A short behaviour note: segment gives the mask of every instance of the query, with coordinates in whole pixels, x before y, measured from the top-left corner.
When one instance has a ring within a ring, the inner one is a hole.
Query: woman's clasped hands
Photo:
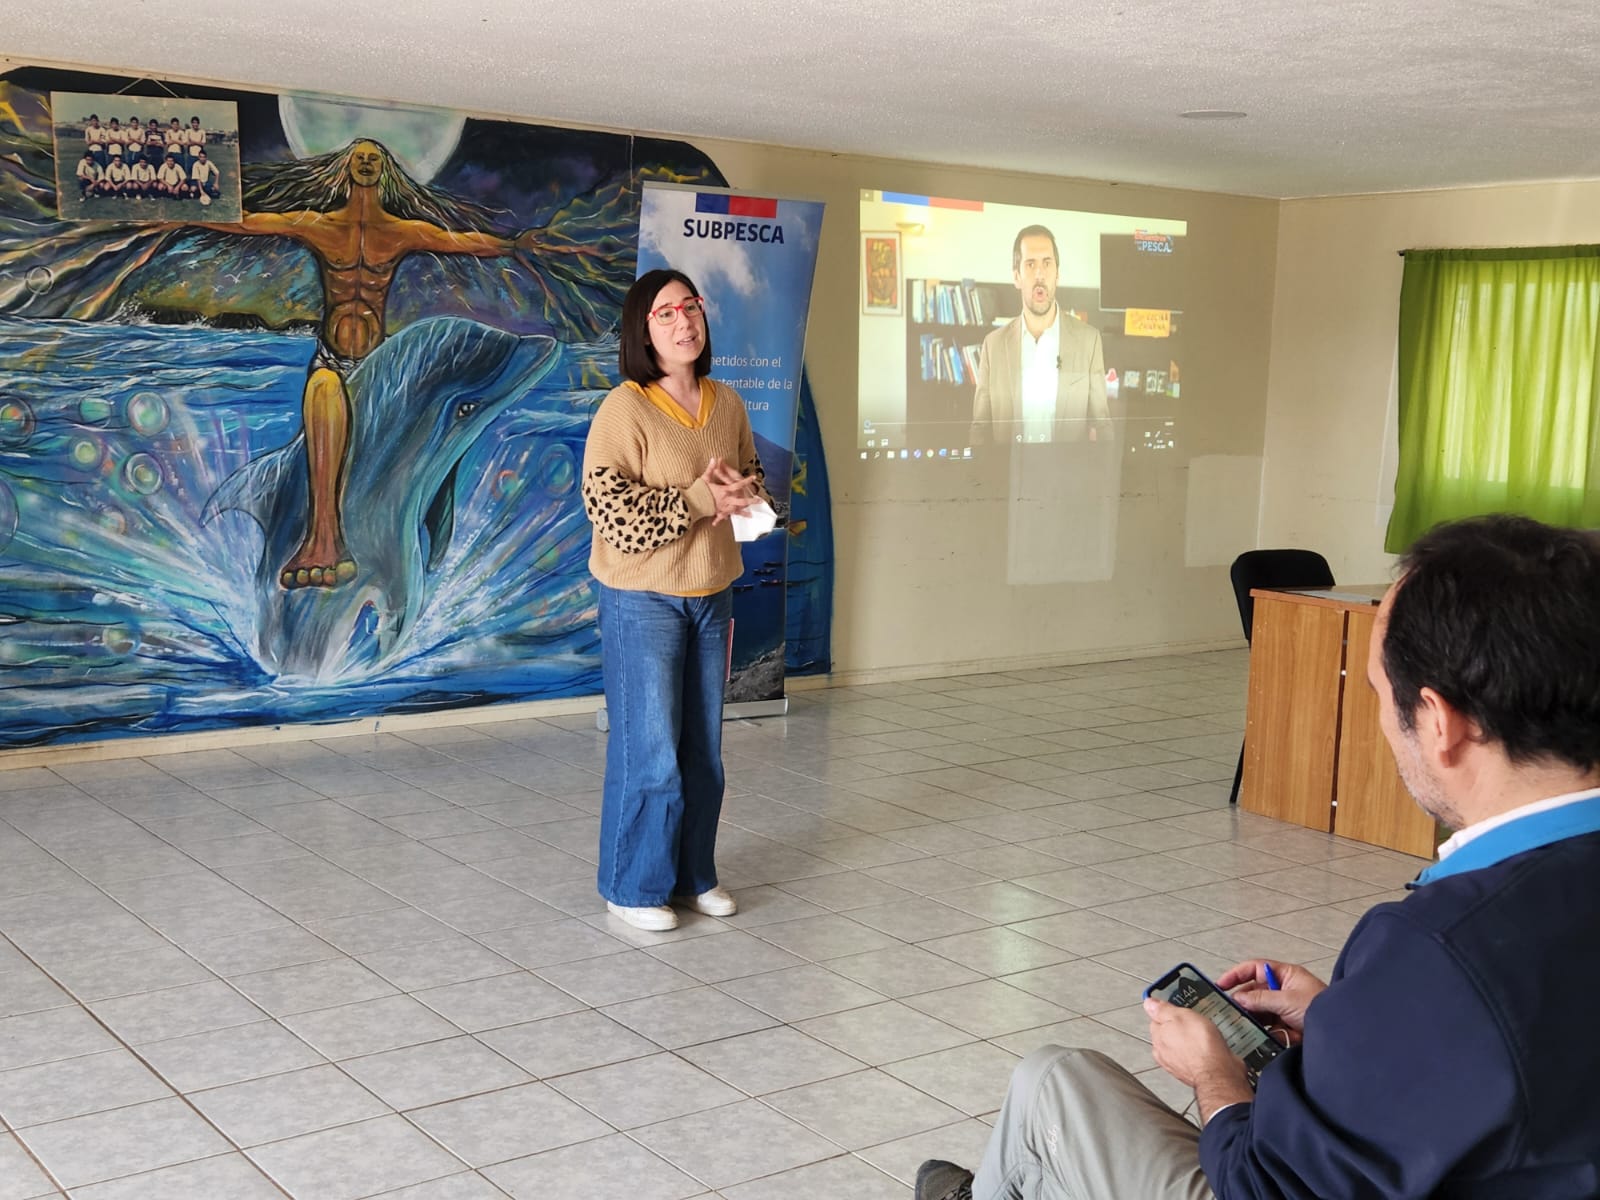
[[[712,524],[719,524],[733,515],[747,516],[749,507],[759,500],[756,476],[742,476],[720,458],[713,457],[701,477],[707,484],[714,499],[716,511]]]

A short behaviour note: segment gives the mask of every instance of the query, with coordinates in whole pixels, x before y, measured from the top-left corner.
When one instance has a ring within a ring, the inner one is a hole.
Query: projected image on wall
[[[1165,417],[1180,394],[1182,320],[1186,287],[1185,222],[1152,217],[1056,210],[870,190],[861,197],[861,291],[858,448],[863,457],[968,462],[1001,446],[1099,444],[1119,441],[1129,415]]]

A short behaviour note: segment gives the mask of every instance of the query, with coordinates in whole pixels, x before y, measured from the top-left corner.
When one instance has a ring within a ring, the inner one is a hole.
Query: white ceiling
[[[736,139],[865,155],[1273,197],[1326,195],[1600,176],[1600,7],[1591,0],[1338,0],[1316,4],[1293,0],[1120,0],[1061,4],[1046,12],[1017,0],[590,0],[585,4],[510,0],[8,0],[0,52],[13,59],[87,64],[140,74],[232,81],[272,89],[301,89],[620,129]],[[1187,109],[1243,109],[1244,121],[1194,121],[1176,115]]]

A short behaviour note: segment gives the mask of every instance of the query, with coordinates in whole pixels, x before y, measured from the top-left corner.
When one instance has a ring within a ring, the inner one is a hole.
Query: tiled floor
[[[932,1154],[973,1162],[1016,1057],[1046,1040],[1101,1047],[1181,1105],[1187,1100],[1152,1066],[1137,1003],[1141,985],[1180,959],[1211,971],[1255,953],[1303,961],[1324,972],[1358,915],[1414,875],[1418,861],[1231,811],[1225,803],[1240,740],[1246,656],[1226,653],[798,693],[789,718],[728,725],[729,790],[718,860],[742,907],[732,920],[691,917],[673,934],[642,934],[607,918],[592,886],[603,740],[587,717],[512,722],[0,773],[0,1200],[67,1195],[84,1200],[589,1197],[635,1200],[907,1197],[916,1164]]]

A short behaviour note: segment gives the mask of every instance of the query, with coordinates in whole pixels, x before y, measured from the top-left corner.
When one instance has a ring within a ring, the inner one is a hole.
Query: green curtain
[[[1406,252],[1399,323],[1399,462],[1395,506],[1388,528],[1385,549],[1399,553],[1437,522],[1492,512],[1516,512],[1559,525],[1600,526],[1600,370],[1600,246],[1488,250],[1415,250]]]

